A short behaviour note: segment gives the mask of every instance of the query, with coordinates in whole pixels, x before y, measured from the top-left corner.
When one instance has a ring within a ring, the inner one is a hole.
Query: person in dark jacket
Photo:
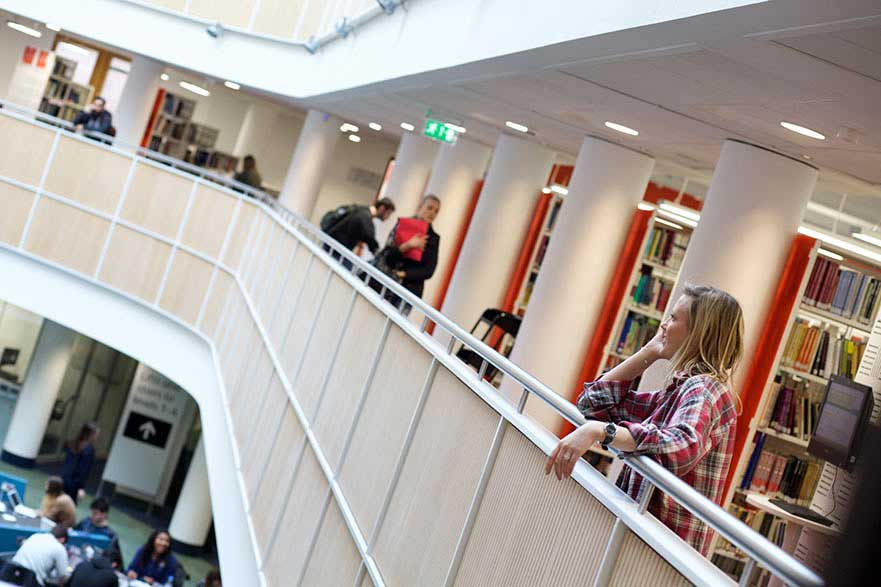
[[[246,155],[243,160],[243,170],[240,172],[235,174],[234,179],[236,181],[250,186],[257,189],[261,189],[262,183],[262,178],[257,169],[256,160],[253,155]]]
[[[95,132],[105,134],[109,134],[112,124],[112,115],[105,109],[106,101],[103,97],[98,96],[94,98],[90,109],[82,112],[74,119],[73,123],[76,130],[81,131]]]
[[[103,497],[98,497],[90,504],[90,516],[81,520],[74,528],[75,530],[88,533],[104,535],[111,539],[111,545],[105,550],[105,555],[112,555],[119,558],[119,568],[123,566],[121,561],[122,557],[121,549],[117,533],[109,526],[108,521],[110,505],[107,499]]]
[[[90,422],[83,425],[78,435],[68,443],[65,449],[65,460],[61,470],[64,492],[72,498],[75,504],[85,495],[84,488],[90,474],[95,454],[94,444],[100,431],[95,423]]]
[[[138,579],[153,584],[164,584],[175,577],[179,565],[177,560],[171,552],[171,538],[167,531],[155,530],[148,538],[146,543],[137,550],[127,570],[127,576],[131,579]]]
[[[376,238],[373,219],[377,218],[383,221],[387,220],[395,210],[395,205],[391,200],[384,198],[377,201],[372,206],[352,206],[352,210],[327,230],[327,234],[339,242],[349,250],[354,250],[358,243],[363,242],[374,255],[379,248]]]
[[[428,230],[426,235],[415,235],[402,244],[395,244],[398,225],[390,233],[386,246],[378,253],[376,266],[390,274],[400,282],[402,286],[418,297],[422,297],[425,282],[433,276],[437,265],[440,237],[433,229],[432,224],[440,209],[440,201],[437,196],[430,194],[424,197],[415,217],[428,223]],[[417,261],[404,255],[412,249],[423,250],[421,260]],[[389,292],[385,298],[396,307],[400,307],[401,298]],[[382,287],[373,280],[370,285],[376,290]],[[410,310],[409,304],[404,306],[403,313],[408,314]]]
[[[71,576],[68,583],[68,587],[116,587],[120,584],[116,574],[117,564],[108,558],[102,556],[89,560],[85,560],[78,565]]]

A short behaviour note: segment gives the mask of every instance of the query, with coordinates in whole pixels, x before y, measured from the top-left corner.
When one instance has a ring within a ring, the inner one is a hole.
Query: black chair
[[[474,336],[482,325],[486,328],[479,340],[486,343],[492,333],[500,331],[501,335],[495,343],[497,348],[507,335],[513,341],[517,335],[522,322],[522,318],[499,309],[486,309],[470,331]],[[483,360],[478,353],[462,345],[456,354],[458,358],[476,370],[480,370]],[[487,362],[484,378],[491,381],[497,372],[495,367]],[[503,350],[501,354],[506,357],[508,353]]]
[[[34,572],[11,561],[5,564],[0,572],[0,580],[10,584],[25,587],[40,587]]]

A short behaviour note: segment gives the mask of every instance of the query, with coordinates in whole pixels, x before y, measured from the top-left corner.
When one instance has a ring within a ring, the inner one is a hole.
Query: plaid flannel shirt
[[[631,381],[597,381],[586,383],[576,405],[587,418],[611,421],[629,430],[637,445],[635,453],[649,455],[708,498],[720,504],[734,445],[736,411],[730,392],[725,385],[708,376],[676,377],[667,388],[652,392],[641,392],[631,389]],[[711,530],[690,512],[660,491],[655,491],[648,508],[656,517],[704,555],[708,552],[712,536]],[[636,500],[640,494],[645,480],[626,466],[618,480],[618,486]]]

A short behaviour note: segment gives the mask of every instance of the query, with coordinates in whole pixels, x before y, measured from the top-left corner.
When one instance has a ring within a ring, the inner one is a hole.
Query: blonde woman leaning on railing
[[[741,358],[743,346],[743,319],[739,303],[728,293],[712,287],[688,285],[654,338],[641,350],[594,382],[586,383],[576,405],[589,421],[561,440],[546,462],[546,474],[554,471],[558,479],[568,477],[579,459],[597,442],[629,452],[649,455],[704,495],[719,503],[732,457],[737,414],[737,399],[730,387],[731,375]],[[684,507],[660,492],[654,492],[648,510],[703,554],[708,553],[711,531]],[[671,367],[665,388],[651,392],[638,392],[630,384],[658,359],[670,359]],[[639,496],[645,480],[629,468],[625,468],[617,484],[636,500]]]

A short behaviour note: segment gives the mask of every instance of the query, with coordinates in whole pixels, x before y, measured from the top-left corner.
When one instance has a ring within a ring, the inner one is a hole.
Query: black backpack
[[[320,221],[320,227],[323,232],[330,234],[333,230],[339,226],[356,211],[357,205],[344,205],[326,212],[322,217]]]

